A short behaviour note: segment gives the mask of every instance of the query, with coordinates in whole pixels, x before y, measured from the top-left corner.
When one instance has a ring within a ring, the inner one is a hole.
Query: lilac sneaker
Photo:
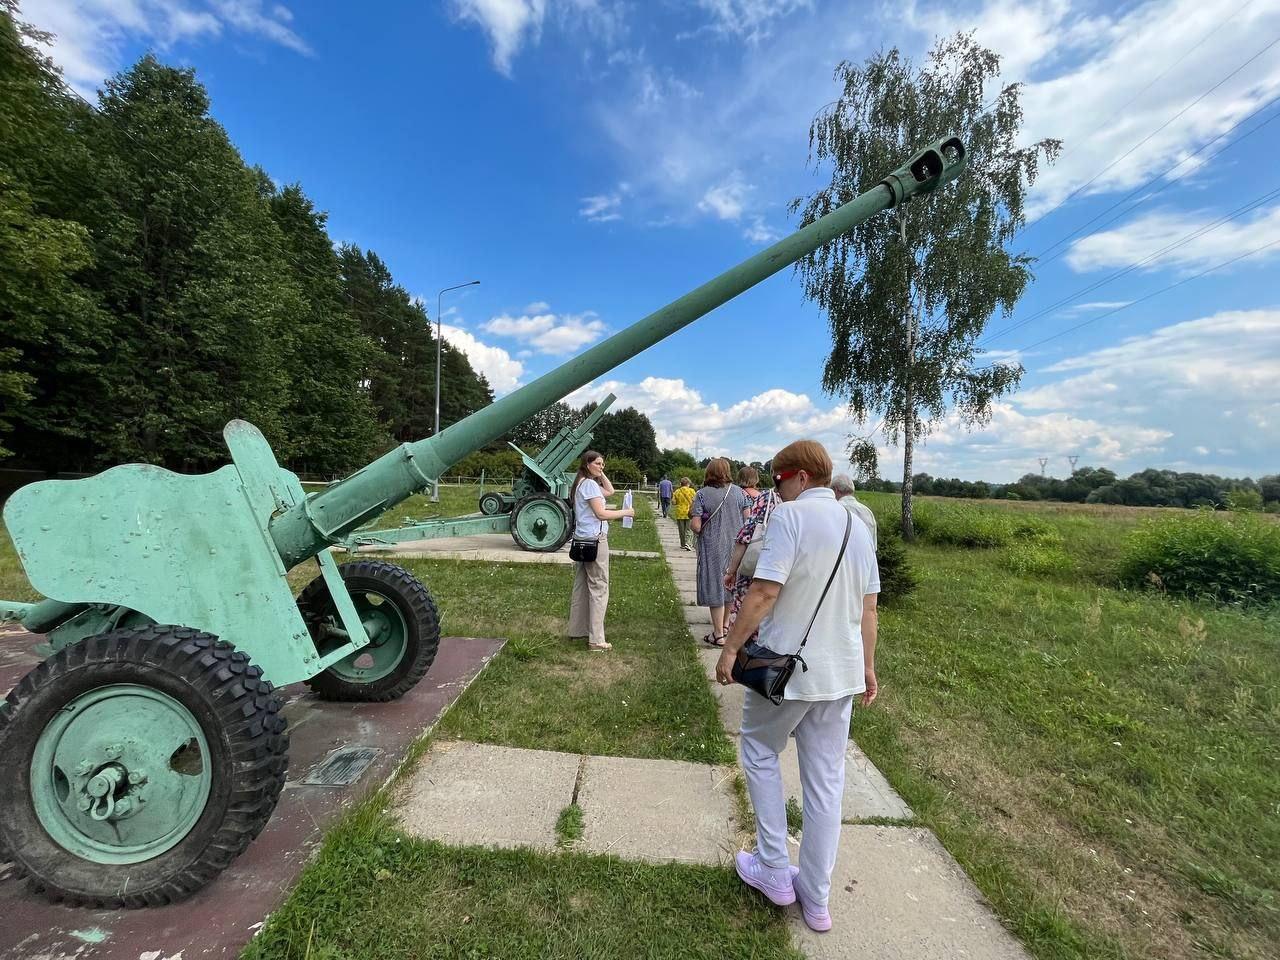
[[[755,854],[739,851],[734,858],[736,871],[744,883],[762,892],[775,905],[784,906],[795,902],[796,897],[791,880],[793,874],[788,871],[776,871],[760,862]],[[777,876],[780,872],[783,878],[780,883]]]
[[[801,908],[804,919],[809,928],[816,932],[828,932],[832,927],[832,920],[827,908],[810,908],[799,895],[797,890],[796,899]],[[799,868],[792,865],[789,869],[794,890],[794,882],[799,872]]]

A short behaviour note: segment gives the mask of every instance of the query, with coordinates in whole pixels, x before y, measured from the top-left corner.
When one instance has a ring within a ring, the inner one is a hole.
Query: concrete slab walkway
[[[862,956],[893,960],[954,960],[1030,960],[1025,948],[998,922],[975,886],[930,830],[908,826],[914,814],[852,740],[846,749],[846,773],[840,846],[829,906],[836,923],[831,932],[817,935],[806,926],[797,907],[788,908],[789,920],[797,946],[807,956],[821,960]],[[700,657],[719,706],[721,720],[732,737],[738,736],[745,688],[714,683],[714,671],[719,652],[701,645]],[[680,550],[675,523],[657,520],[659,539],[682,599],[687,605],[695,569],[688,562],[689,554]],[[781,754],[784,785],[788,795],[803,803],[795,748]],[[699,641],[711,620],[706,608],[682,606],[692,639]],[[868,825],[857,822],[871,818],[903,820],[903,826]]]
[[[411,834],[451,844],[552,849],[557,845],[556,824],[561,811],[575,802],[582,810],[584,833],[573,849],[653,862],[728,863],[736,849],[737,822],[734,812],[733,769],[676,761],[578,755],[464,742],[437,742],[401,791],[396,807],[402,827]]]
[[[361,554],[371,553],[389,557],[399,557],[423,559],[471,560],[491,562],[507,562],[570,565],[568,545],[556,552],[541,552],[527,551],[519,547],[509,534],[494,534],[490,533],[459,537],[407,541],[397,544],[363,546],[357,552]],[[629,557],[645,559],[659,559],[661,554],[650,551],[614,550],[611,555],[615,557]]]

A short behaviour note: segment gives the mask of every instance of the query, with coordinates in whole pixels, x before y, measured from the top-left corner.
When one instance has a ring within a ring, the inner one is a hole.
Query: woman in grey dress
[[[697,603],[709,608],[713,630],[702,639],[710,646],[723,646],[725,635],[725,608],[730,594],[724,587],[723,580],[736,535],[742,524],[743,509],[751,502],[742,489],[731,482],[731,468],[728,460],[717,458],[709,461],[705,470],[703,485],[695,497],[690,513],[691,526],[697,537]]]

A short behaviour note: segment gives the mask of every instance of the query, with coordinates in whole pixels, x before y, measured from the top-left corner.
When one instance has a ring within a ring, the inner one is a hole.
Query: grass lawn
[[[882,687],[880,709],[855,713],[853,735],[928,826],[934,829],[1037,957],[1113,958],[1276,957],[1280,938],[1280,619],[1275,611],[1251,614],[1112,588],[1110,570],[1127,532],[1149,511],[1032,511],[1060,532],[1074,566],[1053,576],[1020,576],[1008,570],[1000,549],[974,550],[919,544],[909,550],[922,581],[914,595],[882,612],[878,671]],[[884,518],[897,504],[896,498],[865,497]]]
[[[766,911],[730,871],[713,867],[642,864],[569,852],[546,855],[527,852],[453,848],[405,837],[392,827],[376,802],[363,807],[329,834],[320,857],[308,867],[293,894],[245,951],[243,960],[348,960],[458,958],[601,960],[666,960],[744,958],[800,960],[776,911]]]

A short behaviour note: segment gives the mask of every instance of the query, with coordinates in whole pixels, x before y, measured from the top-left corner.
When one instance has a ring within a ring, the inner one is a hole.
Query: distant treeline
[[[277,186],[261,168],[248,166],[211,114],[209,98],[192,70],[167,67],[149,55],[105,84],[95,111],[65,89],[53,64],[31,47],[34,31],[15,22],[12,0],[0,0],[0,462],[49,470],[85,470],[125,461],[144,461],[181,469],[204,469],[227,462],[220,430],[237,416],[261,427],[282,461],[312,473],[346,472],[394,442],[430,435],[434,416],[435,341],[425,312],[394,279],[377,255],[348,244],[335,249],[321,213],[298,185]],[[493,400],[490,387],[458,350],[443,346],[442,424],[454,422]]]
[[[913,490],[918,495],[981,499],[1039,500],[1136,506],[1212,507],[1280,511],[1280,475],[1267,475],[1256,481],[1250,478],[1235,479],[1197,473],[1147,469],[1122,479],[1106,468],[1080,467],[1066,480],[1029,473],[1013,484],[993,484],[981,481],[938,478],[922,473],[913,476]],[[859,483],[862,489],[900,493],[901,484],[890,481],[874,480]]]

